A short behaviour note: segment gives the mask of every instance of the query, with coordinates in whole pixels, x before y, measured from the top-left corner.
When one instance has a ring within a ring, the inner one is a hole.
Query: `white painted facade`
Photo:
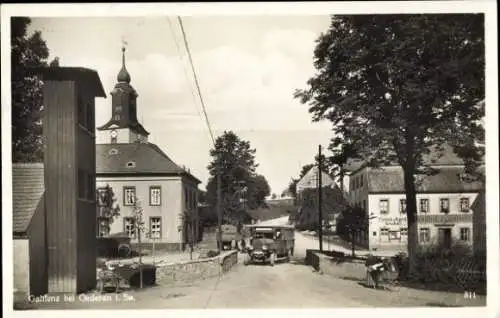
[[[362,168],[344,179],[349,191],[348,199],[351,205],[361,207],[365,210],[369,225],[367,231],[358,235],[358,240],[371,249],[376,250],[381,250],[385,249],[407,251],[407,222],[406,213],[402,211],[406,197],[404,190],[388,193],[373,193],[369,188],[370,168]],[[457,244],[471,246],[473,242],[472,210],[471,206],[479,192],[467,192],[417,193],[417,218],[419,242],[423,246],[427,245],[446,244],[445,240],[451,240],[451,245]],[[449,213],[441,212],[440,206],[442,201],[444,205],[448,201]],[[461,202],[469,206],[463,212],[460,206]],[[398,167],[383,167],[388,170],[401,169]]]
[[[470,206],[478,194],[471,192],[469,193],[421,193],[417,194],[417,210],[419,241],[420,245],[432,245],[439,244],[439,229],[450,229],[452,243],[471,245],[473,236],[472,229],[472,212]],[[366,196],[368,214],[374,218],[369,221],[369,239],[368,244],[370,248],[374,248],[395,247],[405,251],[407,242],[407,223],[406,214],[401,212],[401,200],[407,201],[404,193],[398,194],[370,194]],[[440,213],[440,203],[441,199],[449,199],[449,213]],[[469,207],[466,212],[460,210],[460,199],[468,199]],[[384,199],[388,204],[388,212],[383,214],[381,210],[385,206]],[[427,205],[429,210],[426,213],[421,210],[422,205]],[[424,231],[428,233],[428,241],[425,237]],[[452,216],[460,216],[452,221]],[[468,234],[463,233],[461,238],[461,232],[468,232]]]
[[[132,130],[128,128],[119,128],[115,125],[109,126],[109,129],[103,130],[96,130],[96,144],[119,143],[125,143],[144,142],[148,142],[148,137],[145,135],[137,133]]]
[[[137,177],[128,176],[124,177],[97,177],[97,189],[108,185],[112,188],[115,195],[116,201],[120,208],[120,216],[116,217],[110,227],[110,234],[125,232],[125,218],[133,216],[133,206],[127,205],[124,199],[125,189],[129,187],[133,187],[143,209],[143,213],[146,229],[146,231],[151,231],[154,222],[159,218],[160,222],[160,237],[154,240],[155,242],[178,243],[185,243],[185,235],[180,214],[185,211],[193,215],[196,221],[195,224],[198,224],[198,214],[197,205],[198,197],[197,185],[181,177],[172,177],[160,176],[156,177],[140,176]],[[159,206],[152,202],[151,193],[152,189],[160,189]],[[147,237],[141,237],[142,242],[151,242],[152,240]],[[138,238],[133,238],[131,242],[135,242]]]

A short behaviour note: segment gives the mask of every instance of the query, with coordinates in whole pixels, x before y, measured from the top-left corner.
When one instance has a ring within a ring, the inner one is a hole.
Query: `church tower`
[[[111,94],[112,98],[112,117],[106,124],[98,128],[97,137],[97,143],[103,144],[116,143],[123,143],[146,142],[149,134],[138,121],[137,116],[137,99],[138,95],[134,88],[130,85],[131,77],[126,68],[125,61],[125,47],[122,47],[122,66],[117,76],[117,82]]]

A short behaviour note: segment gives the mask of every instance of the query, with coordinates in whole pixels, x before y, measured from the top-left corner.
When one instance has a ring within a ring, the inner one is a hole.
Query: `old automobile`
[[[239,238],[238,227],[234,225],[230,224],[224,224],[221,226],[222,234],[220,240],[222,245],[220,250],[224,250],[228,249],[230,250],[237,245],[237,242]],[[219,238],[219,232],[217,228],[216,233]]]
[[[244,263],[246,265],[259,262],[264,263],[268,263],[272,266],[274,266],[275,262],[281,260],[289,260],[294,251],[294,228],[290,226],[272,226],[248,225],[247,227],[249,236],[246,240],[250,243],[245,247],[246,253]]]

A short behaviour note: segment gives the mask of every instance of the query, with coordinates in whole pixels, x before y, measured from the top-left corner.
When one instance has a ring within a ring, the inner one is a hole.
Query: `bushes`
[[[446,285],[450,285],[450,289],[454,287],[460,290],[471,288],[470,290],[485,290],[486,257],[473,256],[469,247],[465,246],[456,245],[449,249],[445,249],[437,246],[433,246],[422,248],[417,252],[416,261],[413,274],[409,272],[410,264],[408,256],[404,253],[395,254],[394,260],[399,271],[398,279],[401,281],[411,281],[423,283],[437,283]]]

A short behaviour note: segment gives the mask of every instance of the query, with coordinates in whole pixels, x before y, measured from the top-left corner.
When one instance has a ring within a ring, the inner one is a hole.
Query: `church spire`
[[[123,82],[130,83],[131,79],[130,75],[127,70],[125,64],[125,46],[122,46],[122,67],[117,76],[117,81],[119,82]]]

